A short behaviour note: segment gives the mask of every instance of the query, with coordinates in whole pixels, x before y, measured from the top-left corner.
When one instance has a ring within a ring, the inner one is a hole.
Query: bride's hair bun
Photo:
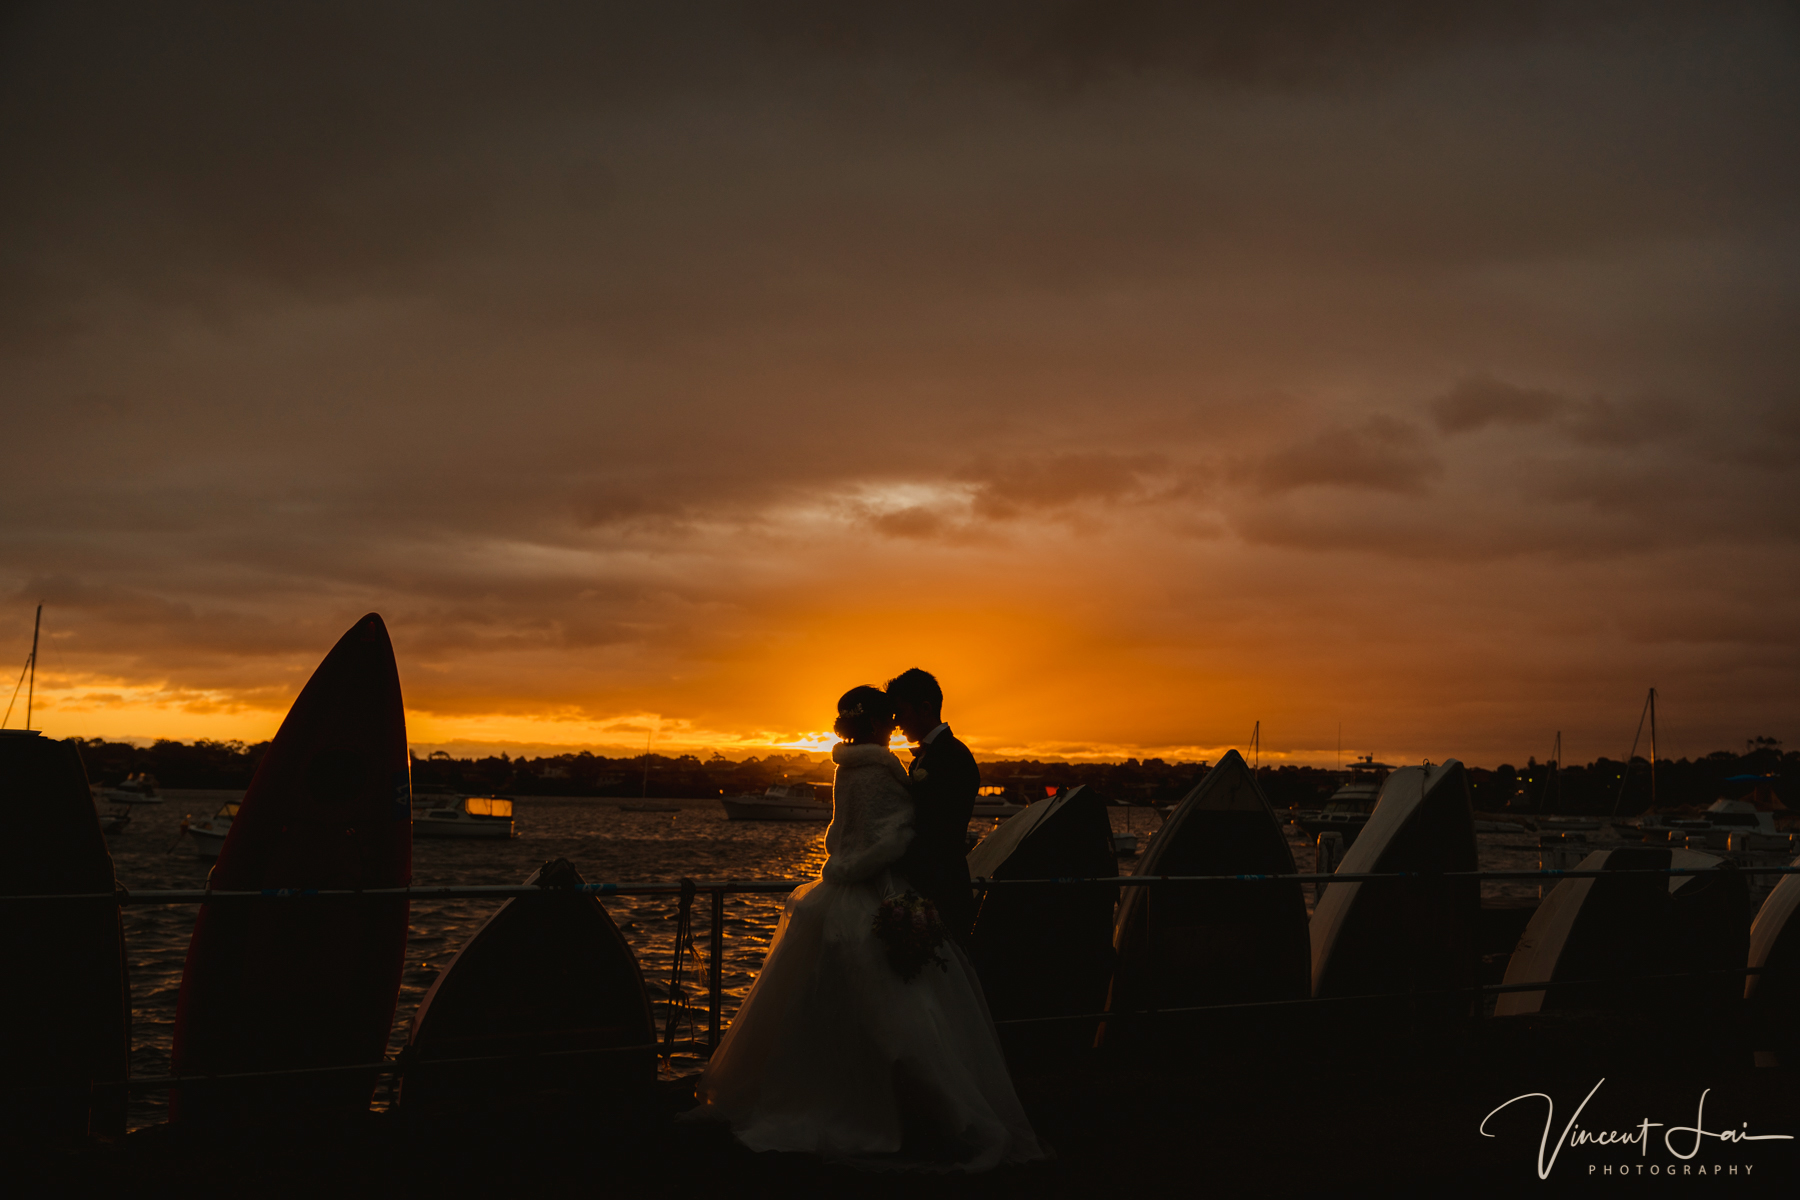
[[[892,724],[893,708],[886,693],[870,685],[860,685],[847,691],[837,704],[838,715],[833,728],[840,738],[853,742],[874,740],[877,736],[879,724]]]

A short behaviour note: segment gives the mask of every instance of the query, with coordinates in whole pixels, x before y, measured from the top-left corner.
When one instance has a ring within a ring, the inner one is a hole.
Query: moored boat
[[[145,773],[133,773],[117,785],[94,788],[96,798],[106,803],[124,805],[150,805],[163,803],[164,799],[157,790],[157,783],[154,777]]]
[[[1015,798],[1010,787],[992,785],[979,787],[971,818],[980,819],[1005,819],[1025,810],[1028,804]]]
[[[1292,822],[1315,838],[1324,831],[1341,833],[1346,848],[1352,845],[1366,824],[1378,800],[1383,783],[1394,768],[1388,764],[1375,762],[1372,755],[1366,755],[1348,766],[1347,776],[1321,809],[1298,812]]]
[[[1631,823],[1614,823],[1620,833],[1634,833],[1648,841],[1682,844],[1695,837],[1720,849],[1729,848],[1731,838],[1735,837],[1749,849],[1784,848],[1789,837],[1776,828],[1774,810],[1758,808],[1751,800],[1718,799],[1702,812],[1659,811],[1648,813]]]
[[[131,812],[128,808],[116,807],[109,812],[97,812],[99,827],[103,835],[110,837],[127,832],[131,822]]]
[[[239,811],[241,800],[226,801],[212,816],[196,822],[189,817],[184,817],[181,826],[182,832],[191,839],[191,844],[197,856],[204,859],[217,859]]]
[[[508,839],[516,835],[513,801],[509,798],[466,796],[449,803],[413,811],[412,837]]]
[[[762,794],[722,797],[720,802],[730,820],[827,821],[831,820],[830,784],[798,782],[772,785]]]
[[[1594,832],[1601,829],[1603,822],[1599,817],[1586,817],[1575,815],[1549,815],[1536,817],[1536,823],[1540,832]]]

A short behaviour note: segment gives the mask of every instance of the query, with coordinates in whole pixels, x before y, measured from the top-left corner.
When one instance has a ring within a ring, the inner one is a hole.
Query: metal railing
[[[110,901],[122,905],[351,898],[417,900],[492,899],[561,894],[604,896],[681,895],[688,882],[631,884],[599,883],[550,888],[532,884],[504,885],[413,886],[359,889],[290,887],[253,890],[203,889],[147,889],[135,891],[121,887],[112,892],[0,895],[0,903]],[[1389,880],[1555,880],[1633,875],[1690,876],[1710,874],[1771,875],[1800,874],[1800,866],[1740,866],[1726,864],[1701,867],[1363,872],[1072,877],[1017,879],[978,877],[970,881],[977,892],[999,886],[1048,885],[1097,885],[1122,887],[1182,884],[1285,882],[1304,884],[1356,883]],[[715,896],[727,894],[779,894],[794,890],[814,880],[720,880],[691,882],[694,889]]]
[[[659,1039],[665,1063],[673,1056],[677,1023],[685,1019],[692,1028],[696,1007],[688,1002],[683,980],[689,958],[700,959],[691,937],[692,906],[699,893],[706,893],[710,902],[707,956],[695,964],[707,990],[705,1054],[710,1055],[722,1038],[724,909],[727,894],[783,895],[807,884],[811,880],[723,880],[702,882],[687,878],[674,883],[601,883],[544,887],[536,884],[429,886],[353,889],[289,887],[254,890],[200,889],[118,889],[111,893],[68,893],[0,895],[0,904],[44,902],[110,902],[118,905],[265,902],[303,902],[309,900],[401,900],[506,899],[544,895],[627,896],[678,896],[677,941],[672,953],[663,1032]],[[1019,879],[979,877],[970,881],[979,894],[993,888],[1059,886],[1137,887],[1277,883],[1325,885],[1390,881],[1513,880],[1555,880],[1641,875],[1676,877],[1711,874],[1778,875],[1800,874],[1800,866],[1738,866],[1727,862],[1709,866],[1655,868],[1420,871],[1074,877]],[[1505,989],[1528,991],[1566,984],[1546,984]],[[1111,1013],[1109,1017],[1154,1015],[1159,1009],[1138,1013]],[[697,1029],[684,1047],[699,1050]],[[1417,993],[1395,993],[1361,998],[1372,1000]],[[1317,1003],[1310,999],[1285,1003]]]
[[[113,892],[0,895],[0,903],[108,903],[120,905],[271,901],[508,899],[535,896],[675,896],[680,903],[664,1029],[656,1043],[574,1051],[529,1051],[506,1055],[420,1060],[419,1065],[442,1066],[653,1052],[668,1061],[674,1048],[677,1021],[695,1015],[681,982],[686,968],[684,949],[694,957],[691,930],[692,907],[701,892],[709,897],[708,954],[699,965],[707,989],[707,1055],[717,1048],[722,1035],[724,908],[727,894],[784,895],[813,880],[696,880],[685,878],[675,883],[602,883],[547,887],[534,884],[432,886],[357,889],[277,888],[254,890],[200,889],[117,889]],[[1709,866],[1656,868],[1421,871],[1017,878],[980,877],[970,881],[978,893],[994,888],[1045,886],[1149,887],[1224,884],[1318,884],[1405,881],[1556,880],[1638,875],[1673,877],[1723,874],[1787,876],[1800,873],[1800,866],[1739,866],[1727,862]],[[1130,1020],[1225,1011],[1542,991],[1570,987],[1618,985],[1622,978],[1474,985],[1458,988],[1239,1002],[1012,1018],[995,1021],[1000,1027]],[[291,1077],[298,1078],[362,1073],[403,1077],[410,1064],[404,1054],[373,1063],[200,1075],[171,1075],[91,1082],[82,1087],[136,1091]],[[1630,977],[1633,982],[1761,973],[1763,968],[1748,967]],[[697,1033],[686,1045],[698,1050]]]

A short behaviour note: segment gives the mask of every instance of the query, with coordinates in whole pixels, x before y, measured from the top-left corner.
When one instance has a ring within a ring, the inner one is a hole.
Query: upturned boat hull
[[[1381,996],[1364,1004],[1363,1012],[1455,1015],[1472,1011],[1473,993],[1479,957],[1480,890],[1478,880],[1433,878],[1440,872],[1476,870],[1477,852],[1466,774],[1460,762],[1452,759],[1435,768],[1405,767],[1390,773],[1368,823],[1336,869],[1338,874],[1420,872],[1421,878],[1328,883],[1309,923],[1312,966],[1312,992],[1315,997]]]
[[[491,1118],[540,1111],[564,1119],[572,1110],[603,1109],[626,1114],[645,1105],[655,1076],[654,1026],[648,996],[635,956],[596,897],[558,889],[582,884],[581,876],[564,860],[555,860],[525,879],[545,887],[545,894],[510,898],[467,940],[433,982],[412,1021],[408,1042],[410,1065],[401,1090],[401,1111],[412,1119]]]
[[[90,1132],[112,1136],[124,1134],[125,1094],[122,1088],[90,1091],[90,1083],[123,1081],[129,1065],[130,1006],[119,905],[110,900],[15,908],[0,925],[0,959],[8,969],[0,995],[0,1141],[34,1149],[75,1146]],[[77,750],[70,744],[27,733],[0,733],[0,806],[10,835],[0,846],[0,894],[114,893],[115,875]]]
[[[1107,1010],[1127,1014],[1146,1010],[1301,999],[1307,992],[1307,918],[1303,895],[1297,882],[1174,884],[1125,888],[1114,933],[1117,959]],[[1294,874],[1295,866],[1280,823],[1241,756],[1231,750],[1180,803],[1158,831],[1136,867],[1137,876]],[[1221,1028],[1238,1028],[1248,1035],[1260,1014],[1250,1009],[1203,1018],[1191,1013],[1163,1019],[1127,1016],[1106,1023],[1101,1041],[1108,1049],[1156,1043],[1195,1046],[1216,1040]]]
[[[1495,1017],[1525,1016],[1542,1012],[1588,1011],[1647,1014],[1704,1028],[1730,1027],[1733,1006],[1744,991],[1735,970],[1743,965],[1750,948],[1748,896],[1743,877],[1734,870],[1712,875],[1672,876],[1650,873],[1672,867],[1704,868],[1723,865],[1717,856],[1645,846],[1594,851],[1579,862],[1579,870],[1633,872],[1560,881],[1537,909],[1509,960],[1504,982],[1511,984],[1543,982],[1564,984],[1544,990],[1503,993],[1496,1000]]]
[[[993,1016],[999,1021],[1097,1012],[1104,1000],[1112,965],[1111,933],[1117,886],[1050,886],[990,886],[982,897],[968,945]],[[971,878],[1013,879],[1104,878],[1117,873],[1110,823],[1104,799],[1086,787],[1079,787],[1035,803],[1004,821],[968,854]],[[1092,1043],[1093,1022],[1073,1022],[1003,1027],[1002,1038],[1010,1055],[1017,1057],[1078,1050]]]

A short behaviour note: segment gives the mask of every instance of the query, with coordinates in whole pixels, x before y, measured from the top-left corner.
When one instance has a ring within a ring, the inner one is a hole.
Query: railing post
[[[708,1049],[715,1050],[720,1040],[720,1027],[722,1000],[722,950],[725,889],[721,887],[712,889],[712,905],[709,956],[710,977]]]
[[[681,889],[664,1027],[662,1055],[666,1066],[672,1056],[677,1021],[686,1009],[686,997],[681,981],[684,962],[683,957],[691,940],[691,910],[696,891],[695,882],[690,878],[684,876],[681,880]],[[690,1017],[690,1035],[692,1030]]]

